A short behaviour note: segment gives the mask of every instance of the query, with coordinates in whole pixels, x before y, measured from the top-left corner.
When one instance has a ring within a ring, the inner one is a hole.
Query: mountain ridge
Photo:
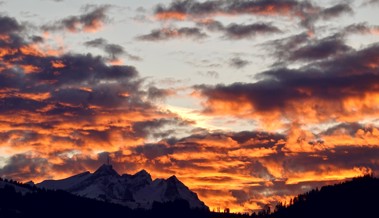
[[[37,187],[56,190],[63,190],[79,196],[106,201],[126,206],[132,209],[151,209],[154,202],[164,203],[179,200],[184,200],[188,202],[191,208],[209,209],[198,197],[196,193],[193,192],[174,175],[166,179],[159,178],[152,180],[151,175],[144,169],[132,175],[126,174],[121,175],[113,169],[112,165],[108,164],[102,164],[95,172],[91,173],[87,171],[64,179],[56,180],[46,180],[36,184]]]

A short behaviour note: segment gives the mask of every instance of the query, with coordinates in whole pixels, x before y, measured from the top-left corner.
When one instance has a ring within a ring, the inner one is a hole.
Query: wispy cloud
[[[108,55],[109,61],[113,62],[119,60],[120,56],[125,56],[132,60],[134,60],[138,61],[143,59],[137,56],[133,55],[132,55],[125,51],[125,49],[121,46],[116,44],[108,43],[107,40],[106,40],[102,38],[98,38],[96,39],[84,42],[84,45],[88,47],[92,47],[99,48],[103,49]]]
[[[72,16],[56,21],[51,24],[47,24],[42,26],[43,31],[67,31],[75,33],[78,32],[95,32],[100,30],[108,20],[106,13],[110,6],[105,5],[107,6],[87,7],[84,14],[76,16]]]

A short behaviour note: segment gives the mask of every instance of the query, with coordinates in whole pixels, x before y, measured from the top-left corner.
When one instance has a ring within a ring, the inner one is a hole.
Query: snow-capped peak
[[[199,208],[206,209],[207,207],[203,202],[198,199],[197,195],[182,183],[176,176],[172,176],[167,179],[155,179],[153,182],[151,176],[146,170],[141,170],[133,175],[125,174],[121,176],[113,169],[112,165],[104,164],[93,173],[86,172],[61,180],[47,180],[36,185],[39,187],[57,189],[61,189],[81,196],[103,200],[127,206],[131,208],[139,208],[150,209],[154,201],[159,202],[165,202],[179,200],[186,200],[192,208]]]

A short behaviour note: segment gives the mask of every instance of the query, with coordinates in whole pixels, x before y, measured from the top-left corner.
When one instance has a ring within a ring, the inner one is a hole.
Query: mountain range
[[[154,202],[164,203],[179,200],[186,200],[189,204],[190,208],[197,209],[209,209],[198,197],[197,194],[193,192],[179,180],[176,176],[172,176],[166,179],[159,179],[152,180],[151,176],[147,171],[142,170],[133,175],[125,174],[121,175],[113,169],[112,165],[104,164],[93,173],[85,172],[60,180],[47,180],[35,185],[38,187],[53,190],[63,190],[79,196],[95,199],[118,204],[134,209],[151,209]]]

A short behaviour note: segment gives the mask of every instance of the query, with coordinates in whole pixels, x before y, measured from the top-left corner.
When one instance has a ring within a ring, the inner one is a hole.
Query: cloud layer
[[[115,168],[121,173],[133,173],[143,168],[152,173],[153,177],[168,177],[174,174],[200,196],[211,208],[228,207],[235,211],[250,211],[262,208],[267,204],[289,201],[291,197],[315,187],[333,183],[367,173],[379,174],[379,130],[378,125],[379,85],[379,45],[375,37],[379,32],[378,24],[366,22],[348,23],[338,22],[343,16],[356,14],[355,3],[343,3],[320,5],[315,1],[277,0],[210,0],[204,1],[180,0],[157,5],[151,10],[140,8],[138,13],[151,23],[128,24],[127,31],[138,25],[147,25],[133,36],[126,35],[117,43],[104,32],[129,21],[111,12],[133,10],[105,5],[83,7],[82,14],[66,16],[48,23],[33,24],[5,15],[0,15],[0,165],[0,175],[23,181],[65,177],[88,170],[95,170],[110,157]],[[50,46],[56,40],[54,34],[80,38],[76,45],[89,50],[81,53]],[[129,63],[121,64],[130,60],[138,60],[139,68],[153,70],[157,77],[149,78]],[[189,70],[178,68],[171,59],[181,60],[195,68]],[[159,78],[159,74],[166,75],[163,69],[175,71],[175,78]],[[169,105],[176,100],[184,105],[194,104],[184,109]],[[144,57],[133,56],[127,51],[128,45]],[[375,6],[377,1],[367,1],[360,7]],[[146,52],[147,47],[163,57]],[[177,47],[168,49],[172,39]],[[357,43],[356,37],[365,39]],[[103,56],[88,51],[101,52]]]

